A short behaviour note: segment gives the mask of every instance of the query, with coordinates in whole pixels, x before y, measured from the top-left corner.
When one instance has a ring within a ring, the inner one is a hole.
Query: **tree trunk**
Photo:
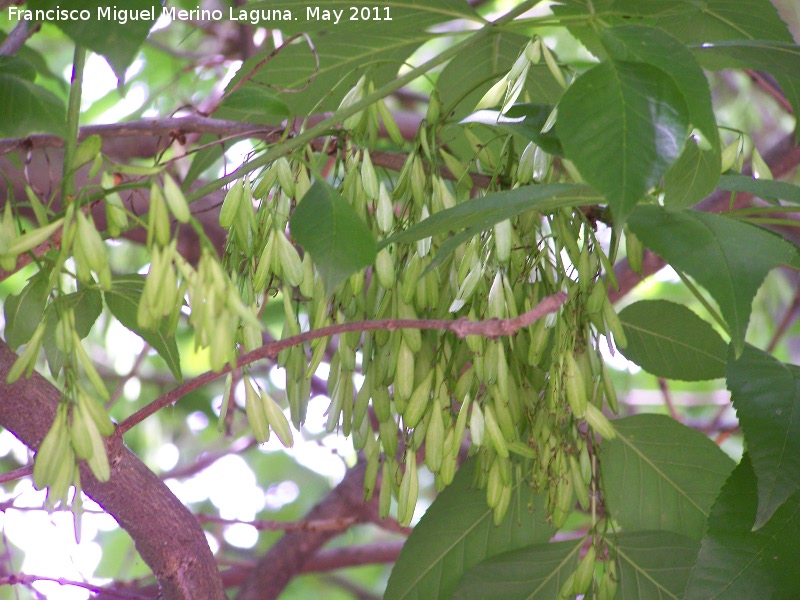
[[[163,482],[124,446],[121,437],[115,436],[107,440],[111,470],[110,481],[103,483],[97,481],[86,464],[81,462],[81,480],[84,491],[116,520],[131,536],[140,555],[152,570],[161,587],[163,599],[184,600],[196,599],[223,600],[225,596],[216,563],[197,519],[172,493]],[[33,450],[37,450],[54,419],[61,392],[36,372],[30,379],[21,379],[12,385],[5,384],[7,374],[17,357],[4,342],[0,342],[0,424]]]

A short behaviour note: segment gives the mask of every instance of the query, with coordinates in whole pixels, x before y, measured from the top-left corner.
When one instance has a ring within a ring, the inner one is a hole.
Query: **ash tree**
[[[298,596],[416,598],[788,598],[800,595],[800,495],[796,331],[799,187],[792,182],[800,157],[791,115],[800,110],[800,14],[789,0],[569,0],[513,3],[452,0],[307,4],[295,1],[208,3],[131,1],[109,13],[75,0],[4,2],[0,51],[0,244],[5,324],[0,350],[0,424],[30,449],[27,465],[3,457],[4,486],[26,477],[45,494],[40,510],[72,512],[76,533],[96,509],[110,514],[122,529],[97,535],[103,556],[96,575],[112,583],[59,580],[102,598],[269,598]],[[299,497],[246,519],[229,519],[209,501],[183,503],[175,489],[232,456],[248,465],[262,487],[293,480]],[[350,438],[347,473],[334,486],[287,454],[258,448]],[[19,571],[16,548],[6,542],[5,591],[26,593],[47,577]],[[144,348],[124,373],[112,364],[124,329]],[[224,529],[245,522],[260,531],[247,550],[225,542]],[[167,443],[179,450],[179,464],[170,470],[152,468],[151,456]],[[112,68],[119,86],[95,98],[99,59]],[[244,161],[232,162],[233,147],[246,149]],[[649,278],[669,265],[672,276]],[[656,394],[656,408],[640,408]]]

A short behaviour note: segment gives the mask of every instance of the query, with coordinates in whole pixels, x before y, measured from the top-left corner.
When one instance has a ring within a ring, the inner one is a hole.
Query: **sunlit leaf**
[[[752,301],[768,272],[779,265],[793,263],[797,256],[797,249],[777,235],[760,228],[719,215],[695,211],[668,211],[656,206],[641,206],[631,215],[630,227],[645,245],[661,256],[672,266],[688,274],[709,291],[718,304],[724,318],[729,326],[733,344],[737,354],[741,352],[750,316]]]
[[[769,0],[705,0],[701,3],[691,0],[615,0],[613,6],[618,17],[647,16],[654,25],[667,31],[684,42],[699,41],[737,39],[748,38],[752,39],[787,40],[788,31],[776,10]]]
[[[104,292],[105,302],[111,312],[120,322],[124,326],[138,335],[154,349],[165,362],[176,379],[182,380],[179,352],[175,338],[169,334],[165,327],[153,330],[139,327],[137,317],[138,307],[143,291],[145,278],[141,275],[132,274],[112,278],[112,288]]]
[[[295,210],[290,221],[291,233],[294,238],[311,256],[322,277],[326,290],[331,293],[337,285],[350,275],[373,263],[376,255],[376,244],[369,229],[338,191],[325,181],[318,181],[313,184]]]
[[[734,465],[733,461],[702,433],[663,415],[643,414],[615,420],[614,426],[618,434],[614,440],[604,440],[601,453],[605,499],[610,514],[624,529],[629,531],[656,530],[670,531],[697,539],[701,537],[709,510]]]
[[[747,345],[738,360],[731,357],[726,374],[728,387],[732,394],[732,400],[747,441],[747,447],[758,482],[758,508],[755,519],[755,528],[763,526],[788,497],[800,490],[800,367],[783,363],[766,353],[751,346]]]
[[[5,328],[4,332],[7,345],[14,351],[29,340],[42,320],[44,310],[50,290],[49,282],[50,271],[38,272],[18,294],[9,296],[4,303]]]
[[[650,64],[667,74],[681,92],[686,103],[691,123],[704,134],[719,164],[720,142],[712,106],[710,89],[705,75],[690,51],[676,39],[661,29],[639,25],[626,25],[605,29],[602,33],[602,38],[610,56],[619,61],[636,62]]]
[[[527,506],[531,500],[530,491],[514,489],[506,518],[499,526],[494,526],[492,512],[487,506],[485,490],[472,489],[473,472],[475,460],[471,460],[460,467],[452,484],[441,493],[431,505],[408,539],[394,567],[386,589],[385,600],[449,598],[462,575],[471,571],[474,566],[489,557],[535,543],[547,541],[555,531],[544,522],[545,515],[543,497],[533,496],[533,507]]]
[[[703,539],[695,568],[692,572],[683,598],[687,600],[706,600],[710,598],[722,600],[747,600],[757,598],[775,598],[788,599],[800,597],[800,572],[797,568],[800,558],[800,495],[796,494],[789,497],[762,528],[753,530],[758,504],[755,473],[747,452],[723,488],[711,511],[707,532]]]
[[[619,313],[627,339],[627,346],[619,349],[627,358],[656,376],[687,381],[698,381],[723,377],[727,361],[728,345],[710,325],[685,306],[663,300],[638,301],[628,306]]]

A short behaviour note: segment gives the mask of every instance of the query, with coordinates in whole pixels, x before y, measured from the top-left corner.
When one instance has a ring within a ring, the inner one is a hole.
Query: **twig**
[[[340,532],[359,522],[358,518],[352,517],[286,522],[267,520],[244,521],[232,519],[226,519],[212,515],[201,513],[196,515],[198,520],[201,524],[210,523],[225,525],[244,524],[249,525],[260,531],[282,531],[286,532],[293,531]]]
[[[659,377],[657,380],[660,389],[663,395],[665,404],[671,417],[677,421],[681,421],[681,417],[677,412],[673,404],[670,392],[667,381],[663,377]]]
[[[34,583],[44,581],[57,583],[62,586],[72,586],[82,588],[94,593],[102,593],[107,598],[117,598],[121,600],[143,600],[151,597],[142,595],[135,593],[121,592],[112,590],[85,582],[76,581],[63,578],[56,578],[44,576],[23,574],[12,574],[0,577],[0,585],[21,585],[30,586]]]
[[[320,572],[362,565],[384,563],[391,563],[396,561],[404,545],[404,541],[382,542],[366,545],[320,550],[306,562],[300,572],[305,573]]]
[[[323,578],[324,581],[330,586],[335,586],[350,594],[353,600],[380,600],[382,596],[369,591],[344,577],[336,575],[330,575]]]
[[[19,49],[24,45],[27,40],[41,28],[41,24],[37,23],[30,27],[30,22],[21,19],[12,31],[3,42],[0,46],[0,55],[4,55],[8,56],[16,54]]]
[[[264,139],[272,143],[279,141],[284,134],[284,127],[266,127],[257,124],[223,120],[193,114],[188,116],[159,119],[147,119],[123,123],[92,125],[82,127],[78,139],[81,140],[91,135],[98,135],[104,138],[115,138],[145,136],[166,136],[181,133],[192,133],[226,135],[236,135]],[[0,139],[0,155],[15,151],[29,151],[35,149],[49,147],[63,147],[64,139],[57,136],[48,134],[37,134],[22,138]]]
[[[790,115],[794,113],[793,107],[774,80],[766,74],[759,71],[749,69],[744,71],[756,84],[760,88],[769,95]]]
[[[171,479],[180,479],[192,476],[208,468],[220,459],[232,454],[238,454],[258,445],[257,439],[248,437],[243,437],[233,441],[225,452],[215,453],[204,453],[193,463],[162,473],[160,476],[162,480]]]
[[[15,481],[31,475],[33,470],[33,465],[27,465],[8,472],[0,474],[0,485],[13,481]]]
[[[785,313],[781,321],[766,348],[766,352],[772,353],[779,342],[795,319],[797,310],[800,306],[800,288],[795,295],[792,303]]]
[[[337,324],[313,330],[266,344],[238,358],[235,369],[265,358],[275,358],[282,350],[314,340],[342,333],[359,331],[411,329],[451,331],[461,338],[471,335],[475,335],[494,339],[503,336],[507,336],[547,315],[557,311],[568,297],[563,291],[543,299],[537,306],[515,318],[478,321],[470,321],[466,317],[455,320],[413,319],[389,319],[361,321]],[[123,421],[117,427],[117,435],[122,435],[139,423],[163,408],[172,404],[188,393],[205,385],[223,375],[231,371],[231,366],[227,365],[218,372],[209,371],[177,387],[158,398]]]

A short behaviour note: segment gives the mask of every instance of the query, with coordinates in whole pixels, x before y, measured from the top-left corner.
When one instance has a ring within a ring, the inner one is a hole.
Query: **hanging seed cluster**
[[[228,269],[240,273],[239,287],[244,303],[255,306],[280,290],[286,318],[284,336],[337,323],[370,319],[469,318],[474,320],[516,317],[553,293],[566,290],[569,299],[560,311],[502,340],[471,336],[461,340],[440,331],[408,329],[348,333],[282,351],[278,363],[286,369],[286,396],[295,428],[304,421],[312,377],[331,347],[327,430],[350,435],[368,459],[364,494],[369,499],[382,472],[379,503],[381,515],[389,513],[392,494],[397,498],[399,523],[407,525],[412,519],[419,491],[417,458],[421,456],[439,491],[452,481],[460,455],[477,454],[476,484],[483,488],[497,524],[504,518],[513,494],[525,489],[546,493],[548,517],[560,528],[577,501],[591,511],[598,496],[597,462],[594,456],[595,434],[611,439],[616,433],[602,411],[604,399],[610,410],[617,411],[616,394],[598,349],[602,334],[625,344],[622,326],[607,296],[607,285],[600,275],[612,277],[611,262],[596,238],[595,226],[579,210],[561,209],[549,214],[530,212],[499,223],[474,237],[440,261],[436,254],[444,238],[438,235],[409,244],[393,244],[379,251],[372,268],[352,275],[327,296],[308,255],[301,258],[287,229],[288,216],[310,186],[312,153],[276,160],[252,184],[244,179],[232,187],[221,210],[220,223],[231,230],[226,257]],[[472,187],[469,172],[476,167],[495,175],[511,163],[511,186],[563,178],[554,171],[552,158],[533,143],[516,153],[510,140],[495,154],[473,138],[476,160],[469,166],[435,144],[439,105],[435,94],[413,147],[399,172],[378,173],[367,148],[346,147],[338,156],[329,179],[379,240],[468,199]],[[371,140],[381,118],[390,133],[396,129],[390,113],[378,104],[349,119],[350,139]],[[583,560],[569,589],[587,588],[592,579],[594,558]],[[528,69],[516,66],[517,73],[505,82],[507,93],[515,94]],[[246,350],[257,343],[247,325],[238,331],[237,342]],[[542,53],[556,64],[540,41],[522,55],[521,60],[539,59]],[[372,84],[361,79],[342,104],[357,101]],[[601,585],[614,586],[615,577],[606,569]],[[266,438],[257,419],[252,425],[259,439]],[[442,166],[455,177],[445,181]]]
[[[492,340],[473,335],[461,341],[446,333],[413,329],[353,332],[282,351],[278,361],[287,371],[287,400],[295,427],[304,421],[311,377],[334,343],[327,386],[331,401],[326,429],[349,435],[368,458],[366,493],[370,497],[382,468],[381,513],[387,515],[392,492],[398,497],[400,523],[411,522],[418,490],[416,456],[424,447],[424,461],[440,490],[453,479],[460,451],[478,453],[477,485],[484,487],[497,522],[503,518],[517,483],[547,492],[549,516],[560,527],[577,499],[588,510],[595,471],[592,466],[591,431],[610,438],[615,432],[601,411],[604,396],[616,411],[614,390],[597,349],[599,333],[614,334],[620,343],[624,334],[599,275],[609,261],[595,237],[593,225],[578,211],[563,209],[552,214],[528,213],[500,223],[470,240],[442,261],[433,262],[443,238],[436,236],[408,245],[391,245],[380,251],[372,268],[353,275],[328,296],[307,255],[301,259],[286,228],[290,212],[310,186],[309,151],[299,157],[275,161],[254,184],[242,180],[232,187],[221,209],[220,222],[231,230],[226,259],[230,268],[241,274],[239,288],[246,306],[280,290],[286,315],[285,336],[342,322],[372,319],[458,318],[465,315],[474,320],[515,317],[561,289],[569,293],[568,303],[557,313],[505,339]],[[457,204],[460,185],[437,174],[443,164],[464,181],[468,168],[434,144],[434,126],[425,124],[397,177],[379,178],[368,150],[347,148],[332,171],[338,190],[379,239]],[[535,171],[541,180],[552,175],[552,160],[536,148],[525,148],[516,170],[529,179]],[[247,325],[238,330],[237,341],[245,351],[260,343]],[[253,430],[263,430],[258,418]],[[369,423],[373,414],[377,431]]]

